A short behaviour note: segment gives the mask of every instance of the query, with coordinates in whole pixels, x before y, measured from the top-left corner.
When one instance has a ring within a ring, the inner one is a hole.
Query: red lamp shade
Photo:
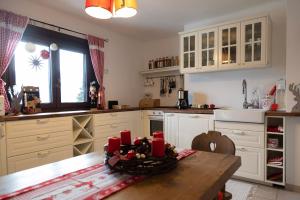
[[[86,4],[85,9],[86,13],[91,16],[100,19],[108,19],[112,17],[113,15],[113,7],[112,0],[86,0]]]

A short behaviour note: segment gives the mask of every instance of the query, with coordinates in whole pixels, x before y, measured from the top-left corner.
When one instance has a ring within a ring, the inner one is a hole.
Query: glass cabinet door
[[[199,43],[200,41],[199,48],[199,65],[201,68],[205,68],[210,69],[214,67],[217,67],[217,28],[215,29],[213,29],[201,31],[199,33]]]
[[[264,16],[263,18],[259,18],[254,20],[247,21],[242,23],[242,29],[241,48],[242,65],[261,64],[266,64],[265,47],[265,37],[266,23],[266,19]]]
[[[191,33],[193,34],[189,34],[182,36],[182,58],[181,56],[182,63],[182,67],[186,69],[191,68],[195,68],[197,64],[196,56],[197,44],[197,34],[195,33]]]
[[[230,24],[232,25],[223,26],[219,28],[219,42],[220,40],[219,49],[219,66],[235,66],[240,64],[240,24]]]

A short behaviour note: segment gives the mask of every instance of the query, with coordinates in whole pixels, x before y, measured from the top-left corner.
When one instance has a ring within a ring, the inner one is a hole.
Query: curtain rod
[[[87,36],[87,34],[86,34],[72,30],[65,28],[55,25],[41,21],[35,19],[29,18],[30,21],[36,22],[46,25],[54,27],[60,29],[75,33],[80,35]],[[109,39],[104,39],[105,42],[109,42]]]

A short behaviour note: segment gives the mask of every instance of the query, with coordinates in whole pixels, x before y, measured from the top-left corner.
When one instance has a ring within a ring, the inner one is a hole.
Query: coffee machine
[[[180,109],[185,109],[189,108],[188,95],[188,91],[184,90],[181,87],[178,91],[178,95],[177,108]]]

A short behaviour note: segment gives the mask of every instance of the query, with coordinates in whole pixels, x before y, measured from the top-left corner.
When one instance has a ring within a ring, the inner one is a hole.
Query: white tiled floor
[[[255,184],[241,181],[233,180],[231,180],[227,182],[226,186],[226,190],[232,193],[233,197],[233,199],[231,200],[300,200],[300,193],[292,192],[271,187],[260,185]]]

